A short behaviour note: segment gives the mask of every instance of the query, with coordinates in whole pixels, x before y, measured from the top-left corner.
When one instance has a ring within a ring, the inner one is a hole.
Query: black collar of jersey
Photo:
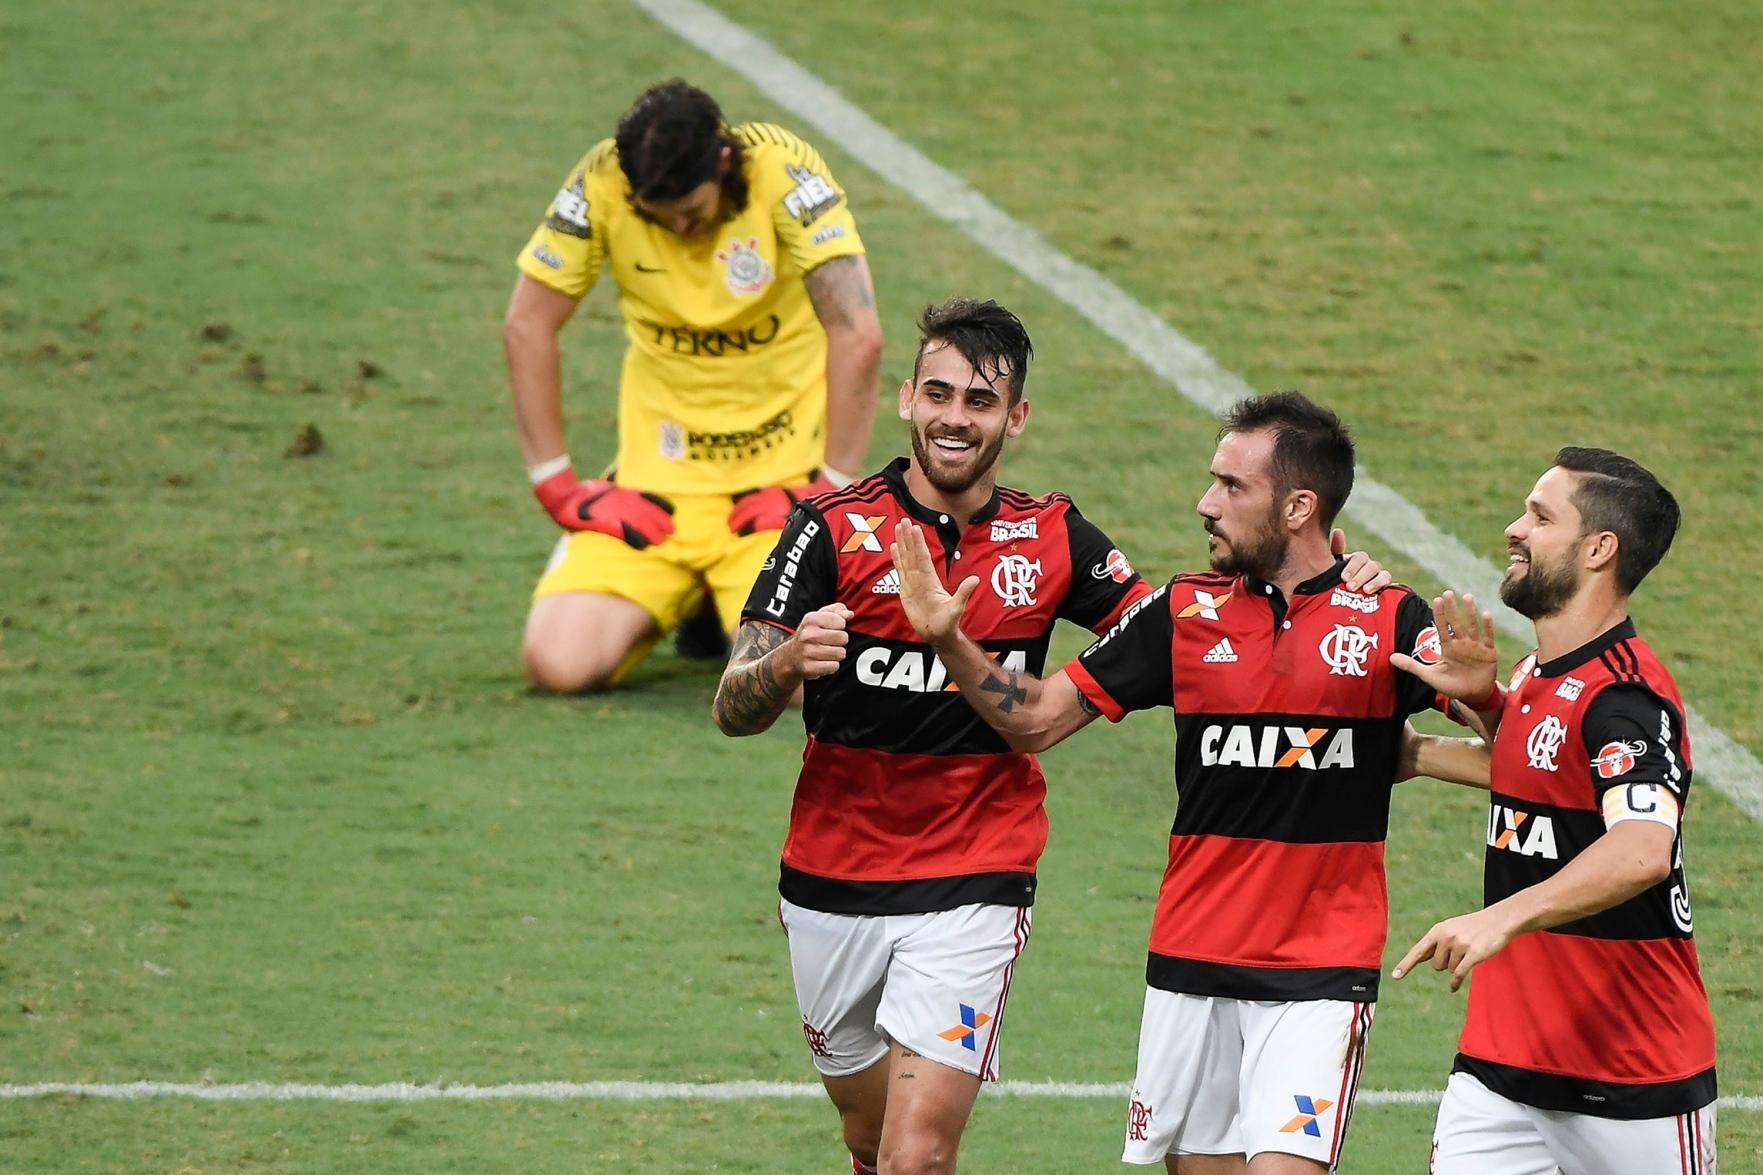
[[[1275,586],[1253,575],[1244,575],[1241,580],[1250,594],[1266,600],[1272,609],[1276,627],[1284,621],[1290,603]],[[1346,560],[1337,557],[1334,563],[1321,573],[1294,586],[1293,596],[1318,594],[1340,584]]]
[[[1546,662],[1539,662],[1536,667],[1540,676],[1547,677],[1560,676],[1588,662],[1623,641],[1635,638],[1637,634],[1632,618],[1627,618],[1585,644],[1570,652]]]
[[[902,456],[889,463],[881,472],[881,476],[909,515],[930,526],[947,525],[947,517],[942,512],[929,509],[913,497],[905,480],[905,473],[910,464],[910,459]],[[989,521],[998,514],[1000,507],[1000,493],[995,483],[991,495],[986,503],[967,520],[969,524]]]
[[[1293,591],[1293,596],[1317,594],[1337,586],[1341,582],[1346,560],[1338,557],[1328,569],[1296,585]],[[1278,588],[1253,575],[1244,575],[1243,581],[1251,594],[1264,597],[1276,597],[1280,595]]]

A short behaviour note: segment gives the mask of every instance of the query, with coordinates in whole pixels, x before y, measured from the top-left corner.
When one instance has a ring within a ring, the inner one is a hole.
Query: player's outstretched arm
[[[1429,958],[1435,970],[1452,972],[1451,990],[1457,990],[1474,966],[1494,955],[1518,935],[1585,918],[1625,902],[1669,877],[1676,828],[1649,821],[1625,821],[1615,825],[1549,879],[1518,892],[1482,910],[1436,923],[1392,970],[1397,980]]]
[[[833,258],[808,271],[804,280],[813,308],[827,335],[827,434],[824,467],[835,480],[851,481],[865,470],[879,392],[879,367],[884,342],[867,258],[859,254]]]
[[[719,729],[729,736],[751,735],[766,731],[789,705],[798,688],[806,680],[834,674],[844,660],[848,638],[846,625],[851,613],[843,604],[835,603],[807,614],[794,634],[764,622],[744,621],[736,632],[729,660],[713,701],[712,716]]]
[[[901,602],[915,631],[932,645],[948,674],[971,705],[1015,750],[1035,752],[1049,748],[1092,721],[1099,713],[1078,690],[1063,670],[1047,679],[1002,667],[959,628],[960,617],[980,580],[970,576],[951,594],[943,587],[921,530],[914,524],[903,520],[897,527],[891,553],[901,581]]]
[[[1487,743],[1480,738],[1465,738],[1425,734],[1418,731],[1409,723],[1404,723],[1397,782],[1421,776],[1485,790],[1491,787],[1491,752]]]

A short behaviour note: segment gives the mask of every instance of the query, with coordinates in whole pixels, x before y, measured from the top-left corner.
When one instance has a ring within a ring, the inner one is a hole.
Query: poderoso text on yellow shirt
[[[753,122],[735,127],[749,188],[746,207],[688,240],[637,215],[611,138],[598,143],[577,165],[517,260],[523,274],[576,299],[590,290],[604,265],[613,272],[628,343],[621,376],[616,459],[619,483],[662,493],[729,493],[799,478],[823,461],[826,427],[825,338],[801,278],[825,260],[864,252],[845,196],[815,148],[776,125]]]

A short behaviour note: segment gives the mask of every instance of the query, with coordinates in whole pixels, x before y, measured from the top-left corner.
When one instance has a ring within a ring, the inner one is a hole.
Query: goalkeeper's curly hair
[[[718,104],[711,96],[680,78],[655,84],[645,91],[619,120],[615,139],[620,165],[631,185],[633,198],[649,202],[665,202],[679,199],[715,176],[721,148],[731,149],[733,165],[721,181],[723,196],[733,212],[746,208],[749,186],[741,168],[742,144],[725,123]]]

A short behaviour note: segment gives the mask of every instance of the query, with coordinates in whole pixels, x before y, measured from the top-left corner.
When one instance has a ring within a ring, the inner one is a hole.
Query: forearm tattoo
[[[778,680],[772,665],[772,654],[791,637],[783,631],[770,625],[750,622],[742,625],[736,634],[729,664],[720,681],[713,705],[713,715],[719,728],[731,735],[755,734],[769,728],[788,705],[794,689],[784,687]]]
[[[994,671],[980,686],[981,692],[1001,694],[1001,699],[996,703],[996,707],[1001,713],[1009,714],[1020,704],[1026,703],[1028,696],[1027,689],[1019,685],[1019,674],[1013,670],[1006,674],[1001,671]]]
[[[804,282],[816,315],[824,327],[851,326],[857,314],[875,307],[873,288],[865,260],[860,256],[844,256],[822,263],[806,275]]]
[[[1079,707],[1082,712],[1091,717],[1100,716],[1101,712],[1094,702],[1080,689],[1074,687]]]

